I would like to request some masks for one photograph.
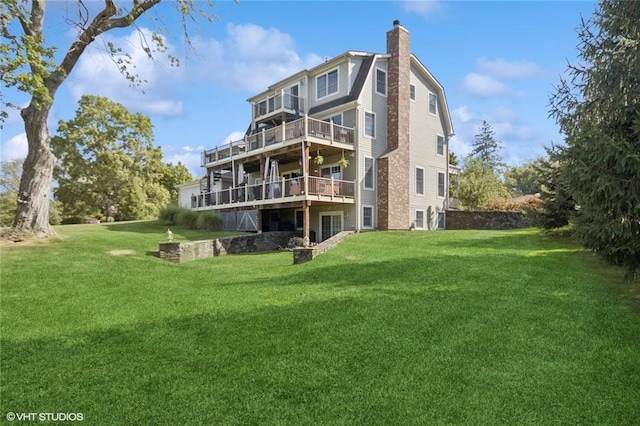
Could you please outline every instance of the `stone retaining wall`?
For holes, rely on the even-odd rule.
[[[298,235],[294,232],[266,232],[268,233],[253,234],[242,236],[237,236],[208,240],[177,242],[163,242],[159,243],[159,257],[170,262],[179,263],[229,254],[235,254],[278,250],[287,246],[289,239]]]
[[[466,230],[470,229],[483,230],[500,230],[526,228],[532,226],[528,217],[524,214],[519,212],[477,211],[460,211],[450,210],[446,212],[446,229],[451,230]]]
[[[294,264],[304,263],[312,260],[320,254],[321,254],[336,246],[339,242],[347,236],[353,233],[353,231],[343,231],[324,241],[315,246],[307,248],[295,248],[293,251]]]

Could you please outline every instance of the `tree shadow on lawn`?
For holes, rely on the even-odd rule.
[[[90,424],[199,424],[292,423],[409,424],[419,417],[442,423],[494,424],[504,422],[523,424],[535,419],[537,423],[553,423],[563,418],[569,423],[603,419],[622,425],[639,414],[636,408],[640,380],[627,369],[640,364],[637,334],[640,328],[620,330],[629,338],[622,343],[599,341],[598,346],[615,345],[620,359],[609,360],[616,370],[592,374],[601,360],[589,353],[544,353],[555,360],[552,364],[531,356],[529,351],[504,352],[500,343],[484,344],[476,335],[455,331],[475,326],[474,320],[454,310],[435,312],[434,305],[408,295],[400,300],[382,295],[371,298],[345,298],[272,306],[225,315],[203,314],[127,325],[111,329],[23,341],[2,339],[3,391],[3,412],[81,412]],[[552,367],[566,364],[562,375],[554,374]],[[621,399],[611,404],[611,387]],[[594,378],[605,381],[594,386]]]

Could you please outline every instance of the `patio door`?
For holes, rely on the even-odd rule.
[[[320,221],[321,223],[321,241],[324,241],[329,238],[335,235],[343,230],[343,224],[342,220],[343,214],[342,212],[329,212],[327,213],[321,213]]]

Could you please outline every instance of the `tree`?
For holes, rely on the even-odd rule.
[[[163,172],[161,178],[161,183],[169,192],[171,202],[177,204],[178,200],[178,191],[177,186],[183,183],[193,180],[192,176],[188,169],[180,161],[175,165],[169,163],[164,165],[165,170]]]
[[[24,159],[16,159],[9,161],[4,161],[0,163],[0,227],[10,226],[15,215],[16,203],[20,182],[20,174]]]
[[[0,4],[0,36],[6,41],[0,44],[0,79],[6,87],[14,87],[30,96],[28,107],[21,109],[28,143],[28,153],[24,163],[13,227],[18,232],[40,236],[50,235],[55,233],[49,224],[49,197],[55,160],[50,150],[50,137],[47,125],[47,120],[58,89],[71,73],[88,46],[106,32],[133,26],[137,20],[159,4],[161,0],[132,0],[129,5],[119,2],[117,7],[113,0],[104,0],[104,7],[91,17],[84,0],[76,1],[77,10],[64,18],[64,24],[78,31],[75,39],[56,63],[56,47],[46,45],[45,29],[49,28],[61,31],[57,26],[45,26],[46,0],[3,0]],[[210,11],[213,6],[211,1],[176,0],[168,3],[179,13],[185,37],[188,33],[187,23],[203,18],[211,21],[216,17]],[[105,43],[119,70],[134,84],[140,83],[122,49],[110,43]],[[150,38],[140,37],[143,49],[150,55],[167,52],[162,37],[158,31]],[[161,26],[166,17],[158,14],[151,18]],[[3,99],[3,106],[15,106]],[[6,118],[6,110],[1,114]]]
[[[552,145],[552,148],[545,148],[548,156],[545,158],[540,158],[534,165],[540,180],[541,209],[536,216],[537,225],[545,229],[550,229],[559,228],[568,225],[576,213],[576,204],[568,190],[567,185],[564,178],[566,166],[562,158],[562,148]]]
[[[58,135],[51,139],[52,153],[59,159],[53,173],[58,183],[56,199],[62,203],[65,216],[87,216],[99,212],[108,218],[113,210],[119,213],[122,219],[130,220],[155,217],[159,210],[168,204],[170,195],[163,182],[170,181],[172,168],[162,162],[161,149],[153,146],[153,135],[151,119],[139,113],[133,114],[122,105],[99,96],[83,95],[80,100],[76,115],[72,120],[59,122]]]
[[[468,156],[465,160],[459,181],[458,196],[463,207],[468,210],[484,210],[486,202],[493,198],[500,197],[511,197],[502,183],[496,171],[488,164],[480,158]]]
[[[496,139],[495,132],[489,123],[483,121],[478,134],[476,134],[472,143],[473,148],[470,154],[473,157],[477,157],[490,166],[493,170],[498,171],[504,166],[499,150],[501,149],[501,142]]]
[[[634,277],[640,265],[640,2],[609,0],[602,0],[591,19],[582,22],[578,35],[579,60],[577,64],[569,64],[567,71],[570,78],[561,80],[550,100],[550,115],[555,118],[565,136],[566,145],[562,154],[565,170],[564,177],[569,191],[579,206],[579,211],[576,217],[576,234],[583,244],[613,263],[626,267],[628,279]]]
[[[537,166],[543,161],[542,157],[535,160],[527,162],[521,165],[508,167],[504,174],[505,185],[512,196],[532,195],[540,192],[540,177]]]

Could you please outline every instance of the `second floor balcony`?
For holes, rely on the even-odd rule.
[[[278,148],[287,143],[293,143],[305,140],[346,149],[353,149],[355,138],[355,129],[335,124],[329,121],[323,121],[306,116],[271,128],[263,128],[239,140],[207,150],[202,153],[202,166],[229,161],[233,158]]]
[[[308,200],[339,203],[355,203],[355,182],[314,176],[301,176],[295,178],[281,179],[270,182],[264,182],[252,185],[242,185],[215,191],[204,191],[198,196],[193,196],[191,202],[191,208],[204,210],[213,209],[226,209],[236,207],[247,207],[262,204],[270,204]]]

